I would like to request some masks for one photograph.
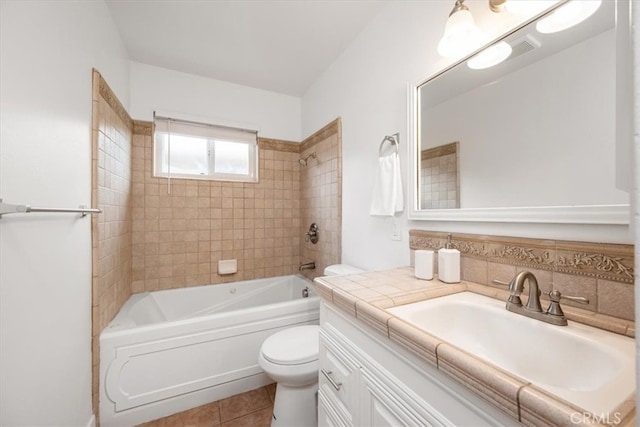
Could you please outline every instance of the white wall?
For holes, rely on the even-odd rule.
[[[78,1],[54,2],[45,0],[29,2],[2,0],[0,4],[0,195],[5,202],[48,207],[74,207],[91,202],[91,167],[92,67],[98,68],[121,99],[127,103],[129,88],[129,66],[125,51],[105,4],[101,1]],[[87,426],[92,420],[91,385],[91,235],[89,218],[80,219],[74,214],[38,214],[4,216],[0,221],[0,425],[14,426],[29,425]]]
[[[407,83],[417,84],[447,64],[435,52],[451,7],[450,2],[426,2],[396,1],[388,4],[359,36],[305,94],[302,101],[302,136],[307,136],[324,123],[338,116],[342,116],[343,132],[343,261],[362,267],[377,269],[409,264],[408,229],[417,229],[592,241],[633,242],[628,226],[573,226],[530,224],[525,225],[511,224],[437,222],[407,221],[406,213],[396,219],[403,231],[403,241],[391,241],[391,219],[372,217],[368,214],[375,173],[378,146],[384,135],[400,132],[402,164],[406,171],[407,123]],[[481,23],[497,18],[491,17],[485,2],[476,2],[488,16],[478,16],[478,10],[472,11]]]
[[[138,120],[152,120],[154,112],[170,114],[174,117],[211,122],[215,124],[249,128],[259,131],[259,136],[293,141],[301,141],[301,102],[300,98],[262,90],[139,63],[131,62],[131,116]]]

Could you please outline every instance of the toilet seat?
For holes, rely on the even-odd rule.
[[[299,365],[309,363],[318,360],[319,346],[319,325],[306,325],[291,328],[280,331],[272,335],[265,340],[262,346],[261,351],[262,356],[268,361],[274,364],[281,365]]]

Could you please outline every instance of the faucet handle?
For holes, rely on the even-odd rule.
[[[564,299],[583,304],[589,304],[589,299],[584,297],[570,296],[566,295],[562,295],[560,291],[554,290],[547,292],[543,294],[548,296],[552,302],[558,302],[562,299]]]
[[[558,316],[565,316],[560,305],[560,300],[564,299],[583,304],[589,304],[589,299],[584,297],[570,296],[566,295],[562,295],[560,291],[554,290],[548,291],[550,292],[545,292],[544,295],[548,295],[551,301],[547,310],[547,314]]]

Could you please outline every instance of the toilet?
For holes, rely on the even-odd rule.
[[[284,329],[270,336],[263,342],[258,359],[259,365],[270,378],[277,382],[276,395],[273,408],[272,427],[315,427],[317,423],[317,400],[316,396],[319,370],[319,363],[318,359],[320,326],[316,325],[304,325]],[[324,271],[324,275],[337,275],[352,274],[364,271],[345,264],[337,264],[326,267]]]

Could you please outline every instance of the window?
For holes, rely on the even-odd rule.
[[[253,182],[258,182],[258,160],[257,133],[245,130],[165,118],[155,116],[154,152],[154,176],[161,177],[213,180]]]

